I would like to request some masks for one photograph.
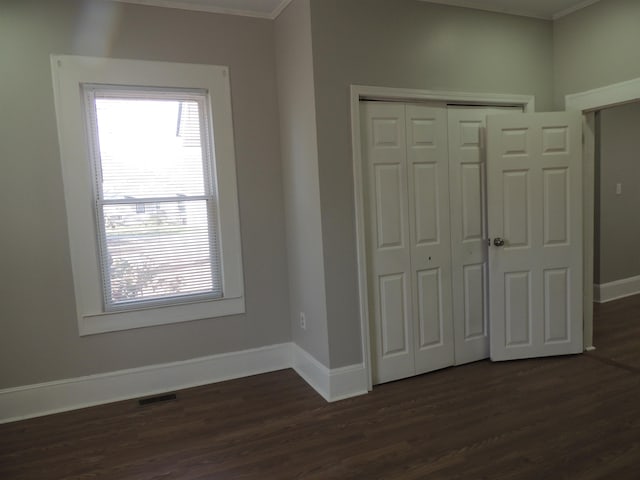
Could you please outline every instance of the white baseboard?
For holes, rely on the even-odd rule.
[[[594,301],[598,303],[604,303],[618,299],[638,294],[640,294],[640,276],[635,276],[603,284],[594,284]]]
[[[205,357],[184,361],[125,370],[83,377],[0,390],[0,424],[18,420],[66,411],[128,399],[136,398],[238,378],[284,369],[291,367],[292,343],[286,343],[259,348]]]
[[[331,402],[367,393],[366,373],[362,364],[330,370],[301,348],[291,342],[265,347],[204,357],[190,360],[119,371],[0,390],[0,424],[129,399],[144,397],[288,368],[292,368],[324,398]]]
[[[307,352],[293,343],[292,350],[292,368],[315,390],[328,402],[330,398],[329,373],[329,369]]]
[[[292,348],[292,366],[297,373],[325,399],[329,402],[337,401],[359,395],[368,393],[366,375],[363,363],[335,369],[329,369],[306,351],[298,346],[294,344]]]
[[[357,364],[330,370],[330,402],[337,401],[368,393],[366,372],[363,364]]]

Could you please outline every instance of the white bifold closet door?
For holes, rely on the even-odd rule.
[[[488,120],[488,147],[489,169],[488,222],[492,243],[490,248],[491,292],[491,360],[503,360],[579,353],[583,350],[582,289],[582,128],[580,112],[554,112],[533,114],[491,116]]]
[[[456,365],[477,361],[489,357],[489,316],[487,206],[486,185],[486,115],[493,115],[522,112],[521,107],[492,107],[448,106],[448,118],[451,237],[452,251],[452,294]]]
[[[454,357],[451,287],[451,268],[447,131],[446,109],[439,105],[410,105],[380,102],[363,102],[361,110],[362,141],[367,219],[367,253],[370,311],[374,318],[373,339],[373,383],[387,382],[453,365]]]
[[[581,127],[579,113],[522,114],[519,108],[457,107],[440,104],[408,104],[384,102],[362,102],[361,109],[363,176],[367,232],[366,236],[369,307],[372,322],[373,382],[380,383],[486,358],[502,360],[582,352],[581,269],[582,265],[581,210]]]

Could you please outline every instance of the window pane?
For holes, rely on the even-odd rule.
[[[104,205],[103,210],[105,222],[106,252],[103,252],[104,271],[108,272],[109,283],[106,294],[109,304],[114,305],[135,301],[156,300],[160,298],[186,295],[205,294],[221,296],[221,286],[217,256],[211,254],[212,245],[216,245],[215,232],[210,232],[206,201],[194,200],[190,201]]]
[[[95,100],[102,176],[102,199],[114,199],[195,196],[206,194],[201,145],[199,104],[195,101],[186,101],[138,98],[101,98],[97,95]]]

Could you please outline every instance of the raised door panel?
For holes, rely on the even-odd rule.
[[[526,248],[530,247],[530,241],[531,203],[530,196],[531,190],[529,185],[530,181],[530,176],[528,170],[520,170],[516,171],[503,171],[503,195],[502,199],[503,223],[503,238],[507,239],[504,249],[521,248]]]
[[[544,303],[545,307],[544,316],[544,343],[547,344],[569,341],[570,323],[570,286],[569,284],[570,272],[567,268],[558,268],[544,270]]]
[[[464,329],[462,334],[465,341],[486,337],[487,335],[486,310],[486,293],[485,285],[486,271],[485,264],[478,264],[474,265],[466,265],[463,269],[464,287],[463,291],[464,305]]]
[[[523,272],[510,272],[505,274],[504,291],[504,306],[506,329],[506,345],[511,347],[520,346],[530,346],[532,337],[531,332],[532,328],[530,306],[531,308],[531,271]]]
[[[418,349],[422,350],[436,346],[441,346],[444,342],[443,333],[444,329],[442,311],[442,303],[441,294],[442,290],[440,270],[438,268],[417,272],[418,308],[417,316],[419,333],[419,337]]]
[[[570,220],[569,199],[569,189],[570,183],[569,172],[567,168],[550,168],[543,170],[544,194],[543,198],[544,204],[544,219],[543,223],[544,233],[544,246],[565,245],[569,243]]]
[[[377,231],[377,249],[402,248],[405,243],[403,238],[404,226],[403,206],[405,202],[402,180],[402,166],[397,164],[387,165],[373,165],[375,180],[375,188],[373,192],[375,199],[375,211]]]
[[[484,217],[483,212],[483,197],[484,165],[480,163],[473,164],[464,164],[460,166],[461,192],[462,239],[462,243],[471,243],[482,240],[484,234],[483,221]]]
[[[409,336],[409,332],[411,328],[410,321],[410,311],[407,307],[406,278],[405,274],[397,274],[393,275],[384,275],[379,277],[379,281],[380,303],[379,307],[380,317],[380,326],[382,346],[382,359],[400,355],[405,355],[410,352]]]
[[[437,164],[421,163],[413,164],[413,189],[415,196],[413,200],[414,204],[414,208],[415,236],[414,241],[416,245],[421,245],[438,244],[440,241],[440,236],[439,167]]]

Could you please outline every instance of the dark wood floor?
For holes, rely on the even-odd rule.
[[[328,405],[290,369],[278,372],[178,392],[178,401],[141,407],[133,400],[4,425],[0,425],[0,479],[105,479],[114,480],[171,479],[189,480],[238,479],[492,479],[583,479],[640,479],[640,296],[596,307],[596,352],[577,356],[499,363],[479,362],[377,387],[368,395]]]
[[[640,295],[630,297],[603,304],[595,304],[594,311],[594,342],[597,348],[593,354],[621,365],[640,373]]]

